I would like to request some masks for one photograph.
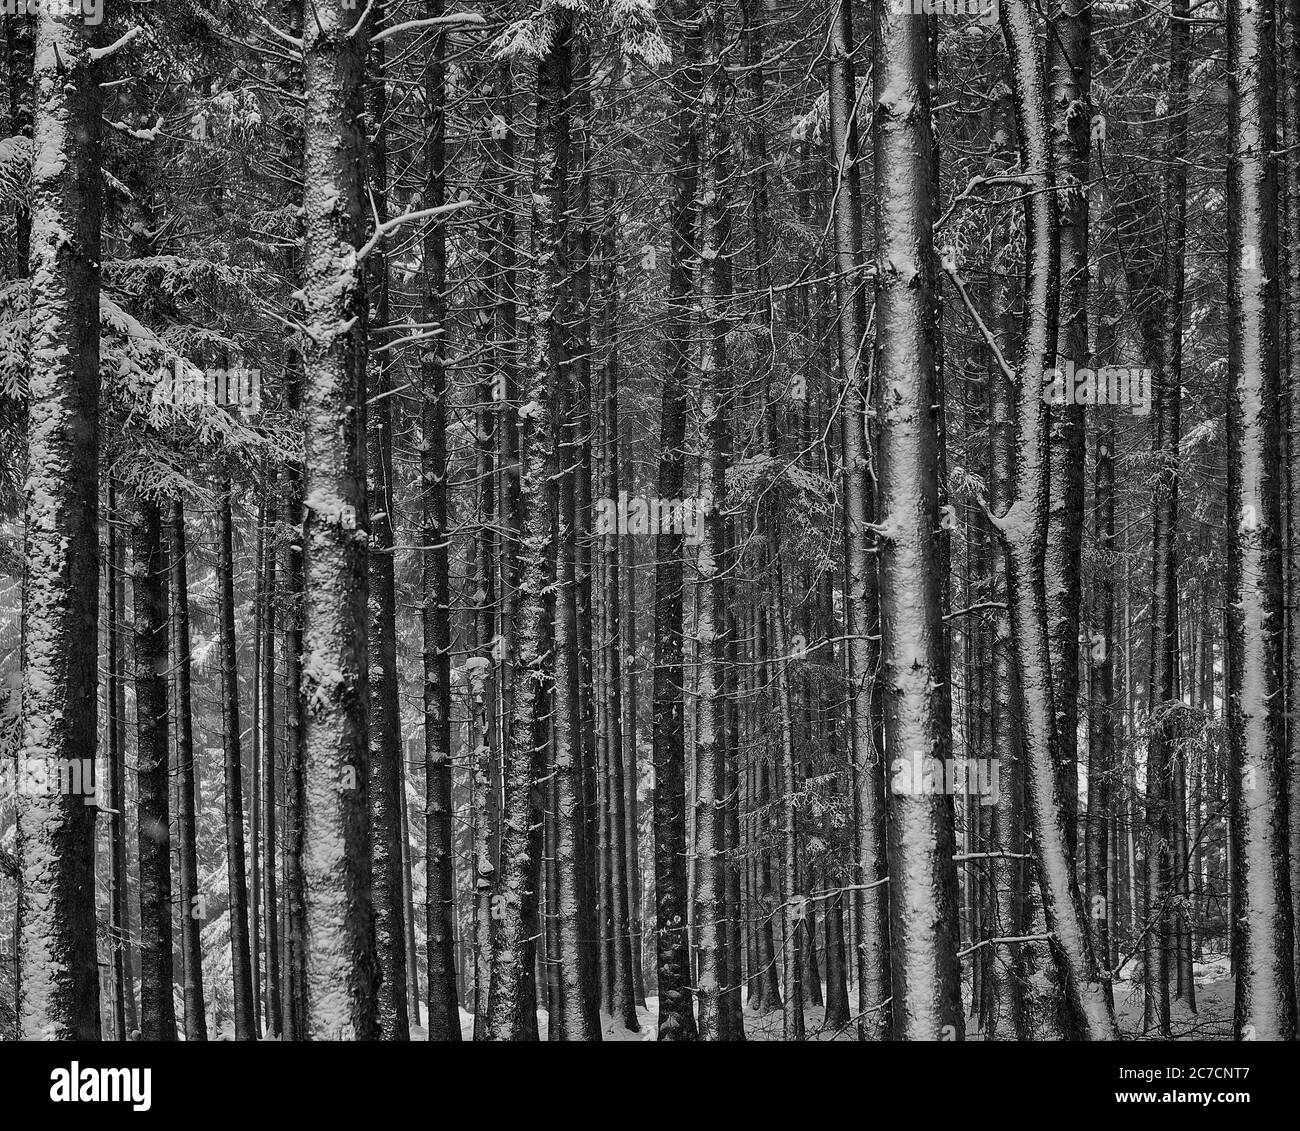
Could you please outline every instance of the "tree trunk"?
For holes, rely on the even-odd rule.
[[[303,8],[305,131],[303,160],[305,240],[303,289],[307,335],[304,362],[304,603],[302,636],[303,754],[301,763],[306,1037],[313,1039],[375,1039],[377,966],[372,913],[368,783],[366,603],[368,531],[364,459],[365,303],[356,252],[362,237],[361,137],[363,60],[369,32],[365,25],[352,35],[360,11],[313,6]]]
[[[125,1042],[135,1028],[134,1017],[128,1028],[127,1012],[134,1014],[133,966],[131,961],[129,900],[126,863],[125,728],[123,624],[125,620],[122,553],[122,543],[117,532],[118,514],[115,483],[110,476],[107,489],[107,593],[108,693],[107,697],[109,758],[109,931],[111,940],[114,976],[114,1040]]]
[[[169,754],[166,674],[168,662],[165,579],[166,569],[161,536],[161,520],[159,504],[136,488],[132,531],[137,751],[138,858],[140,910],[141,1036],[145,1041],[177,1039],[173,995],[173,936],[169,825]]]
[[[1286,410],[1287,504],[1287,623],[1287,763],[1289,834],[1287,850],[1292,915],[1300,904],[1300,720],[1296,719],[1300,708],[1300,392],[1296,387],[1300,380],[1300,26],[1300,14],[1293,3],[1285,3],[1281,11],[1282,25],[1279,43],[1283,69],[1283,171],[1285,231],[1285,314],[1286,348],[1284,385]],[[1300,984],[1300,947],[1296,950],[1294,978]]]
[[[454,858],[452,854],[451,649],[447,438],[448,387],[444,335],[438,336],[421,353],[425,397],[422,410],[420,459],[422,487],[422,555],[421,594],[423,643],[426,788],[426,910],[428,982],[428,1039],[457,1041],[461,1038],[456,991]],[[426,144],[425,207],[438,208],[446,203],[445,98],[445,35],[435,30],[424,76]],[[442,327],[447,320],[446,228],[437,221],[426,228],[423,251],[423,323]],[[429,19],[442,16],[443,0],[430,0],[426,8]]]
[[[206,919],[206,903],[200,889],[197,855],[196,792],[193,734],[192,680],[192,656],[189,614],[188,557],[183,500],[178,497],[172,499],[168,524],[172,647],[176,681],[176,741],[180,894],[178,904],[181,921],[181,944],[185,1040],[202,1041],[207,1039],[202,967],[201,929]]]
[[[380,980],[376,1008],[381,1039],[401,1041],[409,1040],[401,806],[402,777],[400,763],[403,756],[397,661],[396,602],[393,553],[395,520],[392,443],[394,403],[389,372],[388,351],[371,356],[375,390],[367,431],[371,521],[371,551],[369,567],[369,709],[370,805],[375,951]],[[388,219],[387,118],[385,43],[373,47],[367,111],[372,138],[369,149],[369,183],[377,223]],[[368,281],[372,328],[380,334],[389,328],[389,273],[387,251],[379,246],[373,254]],[[381,27],[386,10],[383,0],[378,0],[373,19]]]
[[[264,557],[264,609],[261,641],[263,678],[262,687],[263,716],[262,767],[262,807],[264,812],[263,867],[265,908],[267,993],[266,1032],[277,1039],[283,1028],[277,864],[278,790],[275,693],[276,681],[275,645],[276,623],[278,512],[274,478],[269,489],[266,520],[268,534]]]
[[[938,444],[931,407],[935,399],[934,253],[927,31],[923,20],[878,8],[873,66],[875,103],[876,276],[875,409],[880,418],[878,549],[880,576],[881,665],[885,694],[885,745],[893,753],[889,802],[890,950],[892,977],[892,1033],[895,1039],[959,1039],[963,1032],[957,938],[957,898],[951,797],[917,788],[921,759],[947,760],[950,750],[950,696],[937,559]]]
[[[684,545],[681,532],[660,531],[656,537],[654,587],[654,672],[653,676],[654,838],[657,961],[659,1004],[658,1036],[660,1040],[696,1040],[697,1030],[692,1004],[690,950],[687,933],[686,822],[683,638]],[[657,492],[660,500],[682,499],[684,484],[684,455],[693,295],[691,267],[696,222],[699,149],[697,113],[700,97],[700,0],[674,0],[671,18],[682,27],[674,83],[672,121],[673,155],[669,177],[669,219],[671,234]]]
[[[233,994],[235,1039],[256,1041],[249,934],[249,899],[247,890],[240,716],[234,605],[232,487],[228,471],[221,486],[217,572],[219,619],[221,685],[225,795],[224,803]]]
[[[1228,423],[1228,513],[1230,548],[1227,600],[1229,665],[1228,730],[1232,767],[1229,789],[1233,835],[1233,939],[1236,982],[1234,1022],[1236,1039],[1292,1040],[1296,1031],[1293,929],[1287,869],[1286,768],[1278,703],[1282,679],[1279,444],[1277,307],[1278,223],[1273,161],[1276,144],[1276,89],[1273,4],[1236,0],[1228,6],[1228,53],[1230,137],[1229,285],[1230,317]]]
[[[866,375],[860,370],[868,335],[864,267],[853,37],[850,0],[838,0],[832,12],[828,90],[831,148],[836,171],[832,217],[834,236],[839,359],[846,394],[841,428],[845,470],[846,616],[854,802],[854,837],[856,882],[854,886],[855,942],[859,969],[858,984],[859,1035],[864,1039],[880,1038],[889,1030],[890,975],[883,749],[876,732],[873,696],[879,648],[869,637],[878,631],[879,603],[875,562],[869,541],[869,525],[874,519],[874,483],[865,424]]]
[[[610,1014],[631,1031],[639,1031],[632,925],[634,921],[632,870],[636,855],[635,827],[628,823],[628,765],[625,729],[625,629],[630,626],[630,611],[622,607],[622,538],[616,524],[604,534],[601,547],[604,620],[602,665],[605,703],[606,741],[609,777],[606,790],[608,812],[607,827],[611,837],[608,886],[610,897],[609,929],[612,935],[612,984],[609,991]],[[599,245],[602,276],[601,333],[604,349],[602,372],[602,489],[605,500],[616,500],[620,489],[619,342],[619,283],[616,263],[617,241],[616,180],[607,174],[601,187],[607,211]],[[611,81],[611,107],[618,83]]]
[[[1018,687],[1018,704],[1024,756],[1028,827],[1033,839],[1042,905],[1063,1006],[1062,1031],[1067,1038],[1114,1039],[1115,1023],[1096,967],[1075,873],[1070,859],[1057,755],[1059,736],[1054,706],[1043,565],[1048,514],[1048,417],[1043,392],[1045,374],[1055,355],[1059,271],[1057,210],[1045,107],[1042,56],[1032,15],[1024,0],[1003,0],[999,16],[1011,61],[1011,76],[1023,175],[1027,242],[1026,327],[1018,377],[1017,461],[1012,508],[996,518],[1004,546],[1006,587]]]
[[[725,474],[731,462],[730,415],[733,403],[727,336],[732,324],[731,285],[732,142],[728,117],[733,109],[725,65],[725,7],[715,0],[705,10],[705,103],[707,148],[703,195],[705,204],[702,284],[705,332],[700,380],[701,413],[707,437],[707,454],[701,462],[700,503],[703,510],[704,538],[695,557],[701,591],[699,619],[697,786],[694,847],[696,856],[695,931],[699,962],[696,983],[699,1040],[731,1040],[734,1017],[727,1003],[727,988],[741,973],[730,969],[726,920],[726,765],[735,755],[729,744],[728,712],[735,693],[734,666],[728,661],[731,644],[729,605],[734,593],[727,579],[733,567],[725,499]]]
[[[91,30],[77,13],[41,9],[36,24],[30,200],[29,398],[24,550],[21,760],[25,773],[48,779],[94,758],[97,728],[98,519],[99,287],[99,95],[89,53]],[[19,1029],[27,1039],[98,1039],[100,1030],[94,887],[94,807],[82,792],[49,788],[18,792],[16,844],[22,879],[18,915]],[[15,14],[5,24],[22,23]]]
[[[1092,8],[1089,0],[1059,0],[1046,36],[1056,183],[1060,200],[1058,213],[1060,258],[1059,335],[1056,364],[1086,365],[1088,352],[1087,318],[1089,279],[1088,234],[1088,201],[1091,107],[1091,38]],[[1064,406],[1052,414],[1049,447],[1050,497],[1045,572],[1053,686],[1059,743],[1058,758],[1067,856],[1073,864],[1077,854],[1078,800],[1077,743],[1079,674],[1078,644],[1083,573],[1080,558],[1084,520],[1085,421],[1083,404]]]

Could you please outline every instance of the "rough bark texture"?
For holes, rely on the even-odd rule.
[[[137,752],[137,817],[140,918],[140,1034],[145,1041],[177,1039],[173,995],[173,922],[169,824],[170,814],[168,712],[166,677],[168,660],[165,570],[159,503],[136,490],[132,520],[132,563]]]
[[[1088,241],[1088,201],[1091,106],[1091,37],[1092,9],[1090,0],[1064,0],[1052,16],[1046,38],[1053,153],[1059,197],[1060,287],[1058,365],[1070,361],[1080,368],[1087,363]],[[1049,448],[1049,479],[1051,483],[1045,572],[1053,680],[1059,740],[1058,758],[1067,852],[1072,862],[1076,856],[1078,796],[1077,745],[1079,671],[1078,646],[1082,572],[1080,558],[1084,518],[1085,421],[1083,405],[1064,406],[1052,415]]]
[[[1054,706],[1043,565],[1048,515],[1048,410],[1042,394],[1044,374],[1055,356],[1059,267],[1057,209],[1045,106],[1042,52],[1031,12],[1025,0],[1002,0],[999,17],[1008,49],[1025,197],[1026,262],[1025,333],[1018,373],[1017,458],[1012,508],[996,520],[1002,536],[1024,758],[1027,825],[1033,837],[1041,900],[1063,1006],[1062,1029],[1066,1037],[1110,1040],[1116,1035],[1114,1019],[1097,972],[1075,872],[1070,858],[1057,754],[1059,737]]]
[[[739,981],[740,971],[730,969],[727,932],[725,807],[727,803],[727,762],[735,755],[729,744],[728,710],[735,693],[734,667],[728,662],[731,644],[729,604],[734,594],[726,576],[734,555],[729,553],[724,474],[732,459],[729,417],[732,406],[727,338],[731,323],[731,133],[727,116],[732,106],[724,59],[726,29],[724,5],[714,1],[706,10],[705,100],[707,155],[704,172],[705,229],[703,254],[706,334],[701,370],[701,407],[708,448],[701,465],[700,497],[705,501],[704,538],[695,560],[701,592],[697,638],[699,642],[697,780],[694,847],[696,856],[695,923],[698,968],[696,977],[699,1039],[728,1040],[744,1035],[731,1032],[735,1019],[726,1002],[729,983]]]
[[[99,263],[99,96],[89,57],[89,29],[77,14],[40,11],[35,28],[32,170],[30,208],[30,340],[27,358],[30,400],[27,457],[21,760],[27,774],[39,775],[44,786],[18,791],[17,852],[21,878],[17,963],[20,1031],[28,1039],[98,1039],[100,1023],[95,931],[93,798],[57,786],[61,773],[95,755],[97,721],[98,523]]]
[[[303,746],[301,782],[306,1037],[310,1039],[372,1039],[377,1035],[376,988],[368,797],[366,600],[368,543],[363,414],[365,359],[363,282],[356,256],[362,230],[361,165],[362,72],[367,29],[350,34],[360,12],[326,6],[303,7],[305,122],[303,159],[305,239],[304,280],[306,339],[304,375],[305,452],[303,530],[304,594],[302,646]]]
[[[451,646],[447,463],[448,384],[444,336],[437,337],[422,353],[422,374],[425,390],[421,426],[421,584],[424,684],[423,694],[426,782],[426,954],[428,966],[428,1027],[430,1040],[460,1040],[456,987],[454,863],[452,853]],[[434,32],[424,78],[426,116],[425,207],[444,206],[447,197],[444,100],[446,92],[445,41],[442,32]],[[443,223],[435,222],[426,227],[423,252],[423,322],[442,326],[447,317],[446,238]],[[429,19],[443,14],[442,0],[431,0],[426,9]]]
[[[828,91],[831,154],[836,170],[832,216],[835,250],[837,322],[839,359],[845,391],[841,429],[845,471],[846,615],[854,801],[855,882],[854,887],[855,946],[857,951],[859,1033],[865,1040],[880,1036],[889,1030],[890,981],[883,750],[876,733],[874,693],[879,647],[870,637],[878,631],[878,584],[868,527],[875,513],[864,404],[868,391],[864,360],[869,345],[862,240],[861,183],[856,115],[856,84],[850,2],[839,0],[832,13]]]
[[[387,352],[372,360],[375,404],[370,408],[367,432],[371,501],[371,546],[369,584],[370,709],[369,750],[371,765],[370,791],[376,954],[379,969],[378,1022],[383,1040],[409,1040],[402,828],[402,739],[398,689],[396,607],[393,549],[395,538],[392,437],[394,405]],[[377,223],[388,219],[385,43],[376,44],[371,55],[368,118],[374,135],[369,152],[369,182]],[[386,250],[377,247],[370,265],[369,291],[372,327],[381,331],[389,326],[389,271]],[[385,5],[376,3],[373,17],[377,25],[383,21]]]
[[[198,1041],[207,1039],[201,956],[201,930],[206,917],[206,908],[200,892],[196,835],[196,785],[194,756],[191,675],[192,665],[189,608],[187,546],[183,501],[172,499],[168,524],[172,647],[172,660],[176,681],[177,830],[179,841],[179,897],[177,901],[181,925],[181,946],[185,1040]]]
[[[1286,334],[1285,381],[1287,481],[1287,645],[1287,761],[1289,836],[1287,851],[1290,872],[1289,885],[1293,913],[1300,904],[1300,603],[1300,386],[1300,159],[1300,12],[1294,2],[1286,2],[1281,9],[1282,29],[1278,47],[1282,63],[1283,163],[1285,215],[1285,322]],[[1300,982],[1300,950],[1296,951],[1295,976]],[[1202,649],[1206,634],[1202,629]]]
[[[1231,763],[1229,790],[1233,831],[1233,949],[1236,977],[1234,1025],[1236,1039],[1292,1040],[1296,1031],[1293,931],[1287,859],[1288,812],[1281,717],[1273,707],[1282,690],[1282,609],[1280,537],[1280,477],[1277,463],[1279,351],[1275,318],[1278,257],[1277,192],[1275,173],[1276,125],[1272,0],[1236,0],[1228,6],[1228,72],[1230,77],[1229,264],[1230,324],[1228,422],[1229,622],[1228,727]]]
[[[878,545],[880,577],[881,664],[885,695],[885,742],[891,754],[888,826],[892,1035],[897,1039],[958,1039],[963,1033],[957,938],[957,898],[951,797],[924,789],[920,761],[950,757],[950,688],[944,644],[935,512],[938,483],[938,445],[932,408],[935,398],[934,257],[928,60],[929,43],[924,20],[877,8],[874,53],[875,246],[876,270],[875,408],[880,418]]]
[[[225,830],[235,1039],[257,1040],[256,1032],[249,927],[250,906],[246,870],[247,858],[244,829],[244,814],[240,698],[237,665],[233,547],[232,487],[228,472],[221,490],[217,573],[220,647],[220,691],[223,731]]]
[[[656,892],[656,941],[659,993],[659,1040],[695,1040],[697,1033],[690,988],[692,980],[687,925],[685,735],[683,652],[684,539],[680,532],[659,532],[655,543],[653,719],[654,795],[654,853]],[[672,233],[669,271],[657,493],[660,499],[681,499],[683,490],[693,271],[699,148],[697,113],[700,95],[699,0],[674,0],[670,17],[681,27],[679,60],[675,75],[672,133],[673,141],[668,208]]]

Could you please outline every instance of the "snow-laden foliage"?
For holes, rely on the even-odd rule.
[[[494,44],[497,57],[504,59],[523,57],[541,60],[552,50],[564,21],[568,19],[579,37],[590,41],[603,34],[612,35],[620,43],[623,53],[652,67],[661,66],[670,60],[671,52],[660,31],[651,0],[542,0],[537,9],[526,16],[512,22]]]
[[[32,154],[32,143],[30,138],[22,137],[0,138],[0,204],[21,203],[27,200]]]
[[[812,567],[824,566],[832,556],[831,543],[834,493],[832,485],[822,476],[785,458],[763,453],[739,460],[726,473],[726,510],[752,518],[763,504],[779,517],[782,545],[800,561]]]
[[[125,480],[147,486],[165,496],[193,486],[192,475],[181,472],[182,461],[169,455],[177,448],[208,448],[225,452],[292,449],[291,434],[280,435],[278,426],[272,433],[205,399],[169,395],[183,381],[202,389],[205,371],[178,350],[168,337],[190,338],[194,343],[212,338],[211,331],[174,327],[160,336],[127,312],[115,297],[105,290],[100,297],[100,346],[101,408],[119,423],[107,436],[109,457],[116,451],[122,457],[114,472]],[[28,284],[20,279],[0,289],[0,399],[23,404],[27,396],[25,353],[28,339]],[[137,278],[162,269],[157,262],[145,262]]]

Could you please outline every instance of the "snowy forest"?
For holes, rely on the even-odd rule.
[[[1295,1040],[1300,847],[1300,376],[1300,0],[0,0],[0,1040],[836,1041]]]

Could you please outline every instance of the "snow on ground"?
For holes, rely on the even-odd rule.
[[[1234,985],[1227,956],[1212,956],[1194,965],[1198,1011],[1194,1014],[1181,1002],[1171,1001],[1171,1024],[1174,1040],[1231,1040]],[[1140,963],[1129,962],[1114,985],[1115,1006],[1120,1030],[1126,1039],[1145,1039],[1142,1033],[1143,990],[1133,979],[1140,976]],[[649,996],[645,1007],[638,1007],[639,1032],[630,1031],[608,1015],[601,1014],[603,1041],[655,1041],[658,997]],[[744,1013],[745,1036],[747,1040],[782,1041],[782,1013],[778,1010],[762,1014],[747,1008]],[[804,1006],[807,1041],[856,1041],[856,1025],[839,1030],[826,1028],[824,1007]],[[460,1009],[462,1039],[472,1041],[474,1014]],[[421,1025],[411,1025],[412,1040],[427,1040],[425,1005],[421,1004]],[[546,1039],[548,1011],[538,1010],[538,1032]],[[856,986],[849,985],[849,1003],[856,1002]],[[966,1038],[979,1039],[971,1024]]]
[[[1228,957],[1224,955],[1215,955],[1193,964],[1197,1011],[1193,1013],[1183,1002],[1171,998],[1171,1031],[1174,1039],[1195,1040],[1231,1040],[1235,986]],[[1144,1039],[1142,1032],[1144,993],[1142,987],[1133,980],[1141,977],[1140,962],[1132,961],[1124,967],[1114,986],[1114,995],[1118,1022],[1123,1036],[1134,1039]]]

